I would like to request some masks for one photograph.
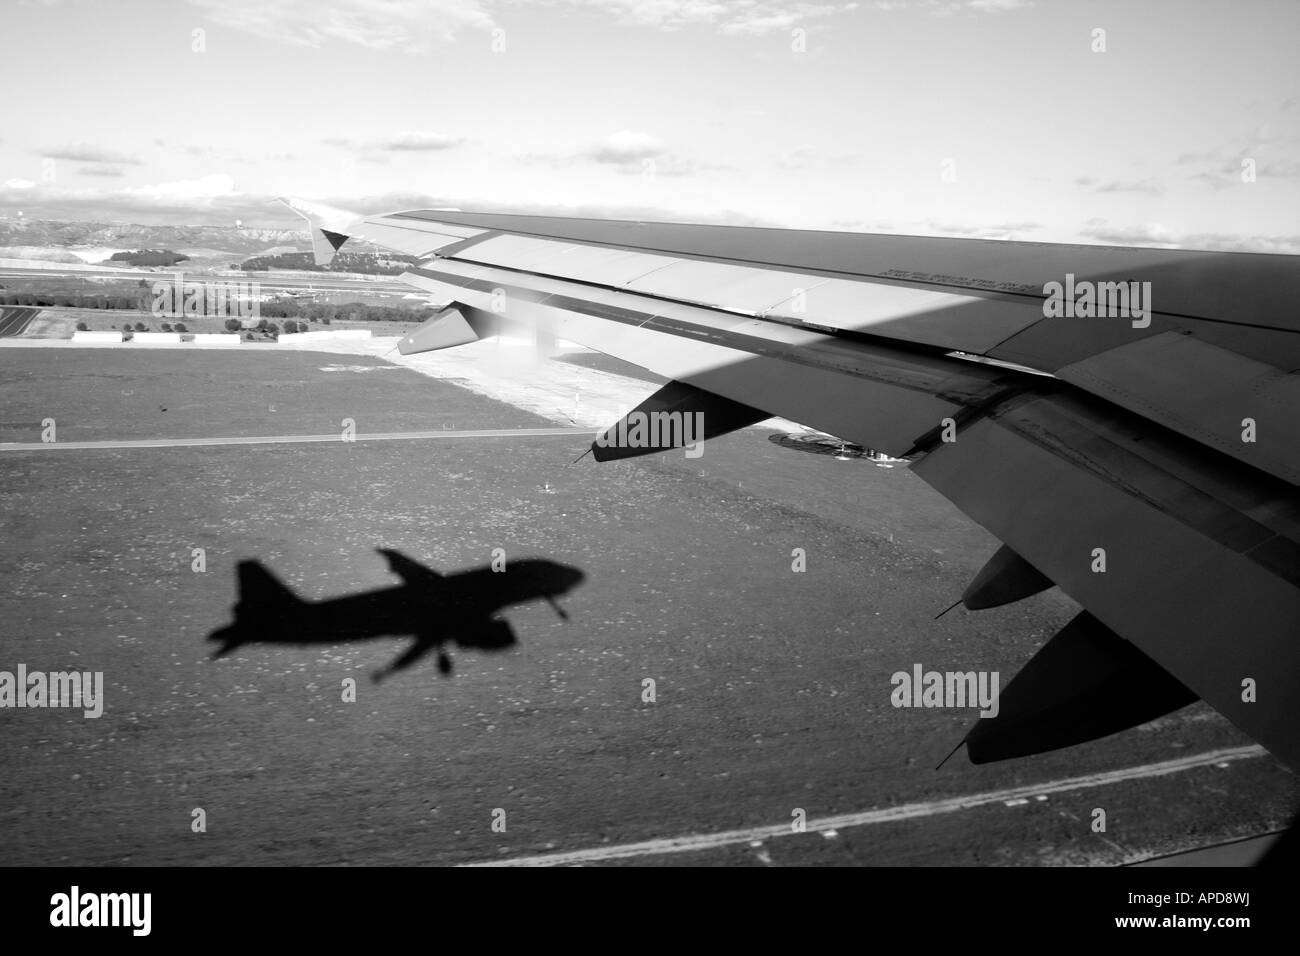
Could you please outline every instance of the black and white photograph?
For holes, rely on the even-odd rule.
[[[245,868],[335,868],[340,888],[365,882],[350,868],[1032,869],[1050,890],[1057,870],[1242,873],[1294,862],[1300,747],[1300,3],[1282,0],[3,0],[0,25],[0,868],[73,874],[24,923],[149,936],[149,887]],[[1085,908],[1114,937],[1167,926],[1241,939],[1256,911],[1222,879],[1182,878],[1167,895],[1133,891]]]

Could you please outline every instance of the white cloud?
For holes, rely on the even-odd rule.
[[[127,188],[121,191],[122,195],[168,204],[181,202],[186,203],[210,202],[216,199],[235,196],[236,192],[233,178],[226,174],[215,174],[195,179]]]
[[[622,130],[609,135],[599,143],[576,153],[560,154],[531,154],[528,159],[560,165],[570,164],[575,158],[583,159],[612,168],[617,173],[623,175],[637,174],[652,177],[661,176],[674,178],[693,175],[701,172],[727,170],[734,167],[707,162],[673,153],[662,141],[648,133],[631,130]]]
[[[446,149],[459,144],[463,141],[459,138],[437,133],[414,131],[404,131],[387,140],[381,141],[381,148],[400,151],[429,151]]]
[[[950,17],[965,11],[979,13],[1003,13],[1015,10],[1034,7],[1034,0],[875,0],[872,7],[885,12],[890,12],[902,10],[921,10],[935,17]]]
[[[229,175],[219,174],[196,179],[120,188],[71,188],[56,184],[11,179],[0,185],[0,212],[8,213],[21,209],[43,218],[66,220],[123,220],[141,222],[173,221],[191,223],[266,216],[267,200],[262,197],[245,195],[236,191],[234,181]]]
[[[613,133],[586,154],[596,162],[610,164],[620,165],[658,156],[665,152],[663,144],[655,137],[641,131],[623,130]]]
[[[264,38],[302,46],[320,47],[332,42],[350,43],[378,50],[425,51],[437,41],[451,43],[462,30],[488,31],[496,25],[495,11],[508,11],[518,0],[273,0],[189,0],[215,23]],[[859,3],[816,3],[803,0],[544,0],[552,5],[589,8],[631,24],[663,29],[703,26],[731,35],[758,35],[786,31],[809,22],[857,10]]]
[[[983,12],[1002,12],[1034,6],[1032,0],[971,0],[966,5],[971,9]]]
[[[637,24],[669,29],[700,25],[711,26],[724,33],[736,35],[757,35],[775,32],[784,32],[807,22],[853,11],[860,5],[856,2],[842,3],[782,2],[778,0],[745,0],[741,2],[718,2],[714,0],[556,0],[563,3],[600,9],[620,19]]]
[[[96,146],[85,142],[77,142],[58,147],[51,147],[39,151],[42,156],[49,158],[92,163],[140,165],[142,161],[136,157],[113,149]]]
[[[448,149],[464,143],[464,139],[446,134],[428,131],[402,131],[392,135],[367,139],[358,139],[342,137],[330,137],[322,140],[325,144],[345,148],[364,151],[434,151]]]
[[[452,42],[459,31],[466,29],[488,30],[494,22],[481,0],[272,0],[189,0],[204,11],[214,23],[265,38],[302,46],[320,47],[330,42],[351,43],[378,50],[423,51],[435,41]]]
[[[1177,233],[1162,224],[1154,222],[1133,226],[1111,225],[1104,219],[1093,219],[1079,233],[1081,237],[1106,244],[1132,246],[1294,254],[1300,253],[1300,236],[1275,235],[1271,236],[1218,232]]]
[[[79,174],[110,178],[117,177],[121,177],[123,174],[120,167],[112,165],[102,165],[97,165],[81,166],[76,169]]]
[[[11,179],[0,185],[0,213],[23,209],[42,218],[72,220],[197,223],[222,222],[236,218],[251,220],[267,218],[270,198],[238,192],[230,175],[218,174],[197,179],[111,189],[95,188],[70,188],[58,185]]]
[[[1160,195],[1164,193],[1164,187],[1159,183],[1149,179],[1139,180],[1111,180],[1095,186],[1095,191],[1102,193],[1119,192],[1126,192],[1141,193],[1151,195]]]

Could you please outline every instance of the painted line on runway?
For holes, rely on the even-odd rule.
[[[1262,746],[1251,746],[1223,749],[1173,760],[1026,786],[930,802],[916,803],[806,821],[806,834],[887,823],[951,813],[998,803],[1107,786],[1125,781],[1166,776],[1208,766],[1264,756],[1268,753]],[[775,825],[646,841],[628,844],[464,864],[468,866],[554,866],[577,865],[637,857],[701,851],[801,835],[793,832],[789,823]]]
[[[0,443],[0,452],[11,451],[81,450],[271,444],[310,443],[342,443],[387,440],[444,439],[526,437],[594,436],[601,430],[590,428],[557,428],[496,429],[465,429],[380,433],[357,433],[350,439],[343,439],[340,432],[323,435],[250,436],[236,437],[86,441],[68,441],[21,443]]]

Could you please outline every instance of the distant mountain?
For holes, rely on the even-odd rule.
[[[200,257],[213,259],[226,258],[233,262],[264,252],[270,247],[290,247],[296,250],[310,249],[308,234],[296,230],[248,229],[231,226],[184,226],[18,219],[0,219],[0,246],[62,247],[74,255],[78,247],[109,247],[123,249],[169,249],[189,255],[196,260]]]

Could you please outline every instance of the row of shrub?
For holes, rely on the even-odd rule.
[[[275,323],[262,319],[251,329],[245,331],[239,319],[226,319],[224,326],[227,332],[242,332],[247,331],[260,332],[277,337],[281,332],[289,334],[308,331],[307,324],[290,320],[284,321],[283,330]],[[186,324],[178,322],[174,324],[163,321],[158,325],[161,332],[189,333]],[[128,332],[143,332],[152,331],[145,322],[123,323],[121,330]],[[82,320],[74,327],[79,331],[90,331],[89,326]],[[324,324],[329,324],[327,319]]]
[[[110,258],[112,262],[124,262],[133,266],[172,266],[184,261],[188,261],[190,257],[167,250],[138,250],[114,253]]]
[[[295,318],[328,323],[331,319],[358,322],[422,322],[434,313],[434,309],[405,306],[368,305],[357,302],[341,304],[313,301],[305,301],[292,297],[277,297],[259,304],[259,314],[273,318]]]
[[[229,331],[236,332],[243,332],[244,338],[249,341],[253,341],[258,337],[254,332],[260,333],[265,337],[277,337],[280,333],[279,328],[273,323],[265,323],[256,330],[242,331],[237,325]],[[133,325],[125,322],[121,327],[124,339],[129,340],[134,333],[151,331],[145,323],[139,321]],[[161,323],[160,330],[166,332],[187,333],[188,329],[182,322],[172,325],[168,323]],[[76,326],[77,331],[91,331],[85,322],[78,322]]]
[[[137,310],[147,311],[151,302],[151,297],[119,295],[64,293],[53,295],[23,292],[0,293],[0,306],[22,306],[48,308],[54,307],[92,309]]]
[[[160,331],[165,332],[186,333],[190,330],[182,323],[171,324],[163,321],[160,325]],[[135,324],[125,323],[120,327],[123,332],[147,332],[152,330],[143,322],[136,322]],[[90,331],[89,327],[85,321],[77,323],[75,327],[77,331]]]
[[[299,320],[298,324],[304,327],[307,321],[328,324],[334,320],[358,322],[423,322],[435,313],[433,309],[402,306],[369,305],[357,302],[341,304],[299,300],[292,297],[278,297],[258,304],[258,314],[270,318]],[[71,308],[151,312],[153,296],[144,290],[135,295],[78,294],[74,293],[44,294],[25,292],[0,292],[0,306],[20,306],[44,308]]]
[[[236,267],[244,271],[264,271],[271,269],[326,272],[330,271],[386,275],[400,275],[419,262],[418,257],[396,254],[379,256],[368,253],[338,253],[329,266],[320,266],[315,263],[313,253],[296,252],[252,257]]]

